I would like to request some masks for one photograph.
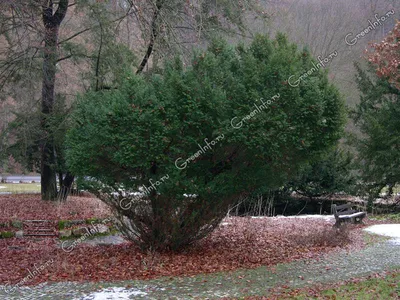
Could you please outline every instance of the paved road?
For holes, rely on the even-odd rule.
[[[29,183],[33,182],[31,181],[40,182],[40,176],[36,176],[20,175],[0,175],[0,181],[5,180],[6,182],[13,183],[18,183],[21,181],[24,183]]]

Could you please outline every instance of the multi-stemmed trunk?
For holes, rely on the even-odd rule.
[[[71,191],[74,180],[74,176],[69,172],[68,171],[64,177],[62,173],[59,176],[59,182],[60,186],[59,190],[58,197],[57,197],[59,201],[65,201],[70,193]]]

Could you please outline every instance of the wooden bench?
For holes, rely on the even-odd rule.
[[[343,223],[345,222],[349,222],[354,223],[352,224],[362,223],[362,219],[366,216],[366,212],[358,211],[352,208],[355,206],[352,204],[337,205],[333,204],[332,207],[332,213],[333,213],[336,220],[335,226],[338,227]]]

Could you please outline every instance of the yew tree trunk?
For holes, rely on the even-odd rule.
[[[60,187],[58,195],[58,200],[61,201],[65,201],[70,193],[71,191],[72,185],[74,181],[74,176],[69,172],[67,172],[64,178],[62,176],[59,181],[60,183]]]

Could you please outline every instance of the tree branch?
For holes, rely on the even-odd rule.
[[[78,32],[67,38],[59,42],[58,45],[59,45],[68,41],[83,33],[92,29],[94,27],[90,27],[88,28],[87,28]]]
[[[155,10],[153,16],[151,27],[152,27],[152,32],[150,38],[149,45],[148,45],[146,53],[142,60],[141,64],[140,64],[136,74],[140,74],[143,70],[147,63],[153,51],[154,47],[155,41],[158,35],[157,24],[159,14],[162,7],[162,1],[158,0],[156,4]]]
[[[60,0],[59,5],[58,3],[58,8],[53,17],[53,21],[56,25],[60,25],[66,14],[69,6],[69,0]]]
[[[96,86],[95,90],[98,91],[99,91],[99,80],[100,64],[101,54],[103,43],[103,28],[100,22],[99,24],[101,29],[100,42],[97,59],[96,62],[96,70],[95,74],[96,80]]]
[[[58,59],[57,62],[57,63],[70,58],[74,55],[71,54],[69,55],[68,55],[64,57]]]
[[[58,43],[58,45],[65,43],[81,34],[93,29],[94,28],[100,26],[98,25],[96,26],[92,26],[82,30],[63,40]],[[125,15],[123,15],[123,16],[111,21],[108,23],[105,24],[111,24],[115,22],[117,22],[127,17],[129,15],[127,14]]]

